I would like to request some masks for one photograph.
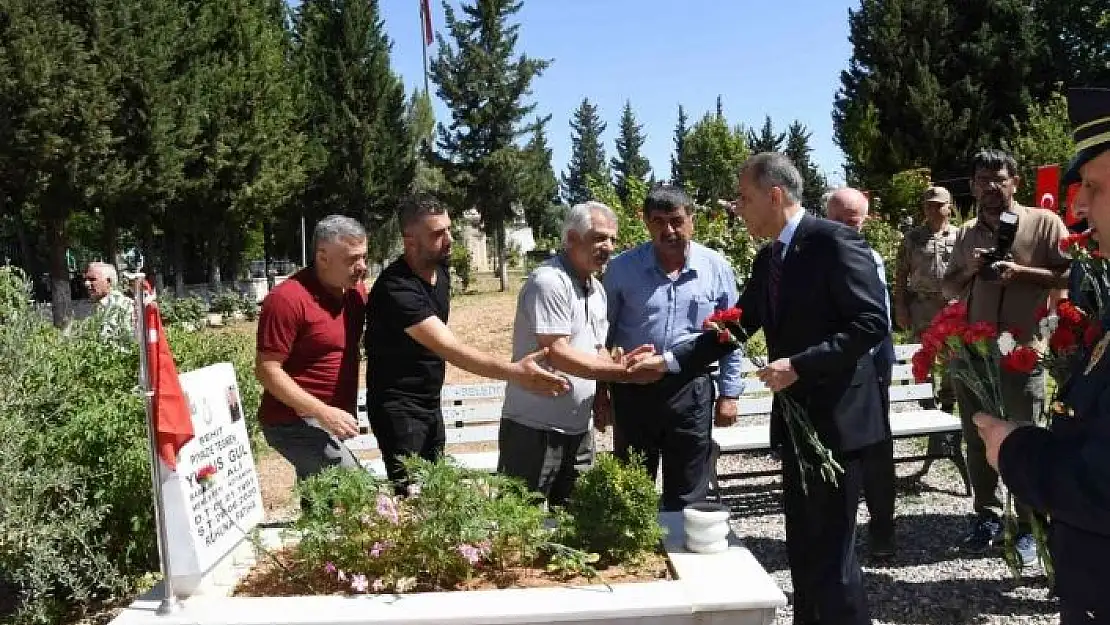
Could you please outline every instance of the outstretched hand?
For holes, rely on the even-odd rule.
[[[530,392],[553,397],[564,394],[570,390],[569,381],[562,375],[549,371],[539,362],[546,357],[548,352],[547,347],[538,351],[528,354],[516,363],[519,370],[517,377],[514,381]]]

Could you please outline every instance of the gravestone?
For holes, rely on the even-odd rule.
[[[160,463],[163,493],[163,510],[168,540],[167,551],[175,592],[181,596],[191,595],[205,574],[225,556],[237,547],[264,517],[259,481],[254,462],[234,369],[230,363],[220,363],[180,375],[180,382],[190,408],[195,436],[180,450],[176,471],[171,471]],[[198,479],[198,472],[215,470],[207,484]]]

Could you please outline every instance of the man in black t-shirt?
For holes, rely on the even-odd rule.
[[[377,279],[369,295],[366,334],[368,410],[371,429],[377,439],[389,479],[402,491],[408,485],[401,458],[414,454],[432,461],[443,454],[445,443],[445,429],[439,399],[445,375],[445,361],[483,377],[512,381],[533,392],[555,396],[570,389],[565,378],[547,371],[537,361],[544,353],[538,351],[514,363],[502,362],[460,342],[447,326],[450,303],[450,277],[445,265],[451,249],[450,220],[443,205],[427,195],[404,199],[400,211],[405,253],[387,267]]]

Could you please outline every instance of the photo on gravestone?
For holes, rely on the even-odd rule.
[[[232,423],[233,422],[238,422],[243,418],[243,414],[239,398],[238,388],[233,384],[227,388],[227,399]]]

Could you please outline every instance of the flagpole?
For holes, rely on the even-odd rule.
[[[430,100],[428,68],[428,44],[426,32],[429,27],[431,17],[425,9],[426,4],[424,0],[420,0],[419,9],[421,20],[420,25],[421,29],[420,36],[422,43],[423,71],[425,94]]]
[[[148,352],[149,340],[147,333],[145,307],[146,299],[144,274],[140,272],[127,276],[132,278],[136,319],[135,329],[139,354],[139,378],[145,406],[155,519],[157,531],[157,543],[161,573],[163,578],[164,595],[156,613],[160,615],[167,615],[179,611],[183,605],[175,594],[168,555],[168,540],[163,512],[162,482],[160,478],[160,460],[158,456],[153,404],[154,391],[151,384]]]

